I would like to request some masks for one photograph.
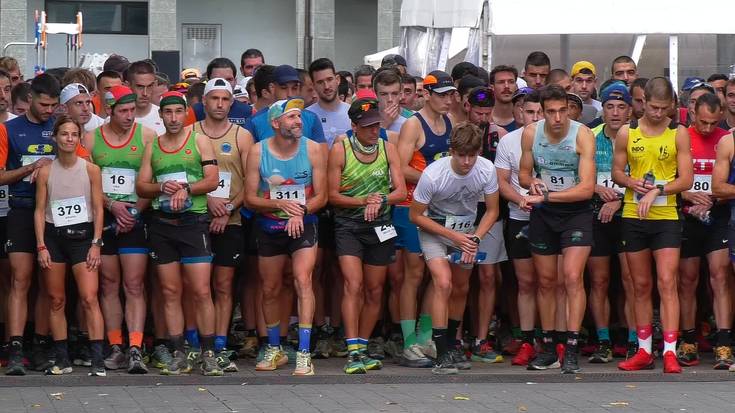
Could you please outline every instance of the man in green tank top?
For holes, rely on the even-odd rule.
[[[108,341],[112,349],[105,362],[106,368],[112,370],[118,369],[126,365],[129,373],[143,374],[147,372],[141,351],[146,314],[145,281],[149,251],[144,225],[139,214],[150,206],[150,200],[136,197],[135,188],[135,177],[141,165],[144,149],[156,137],[155,132],[135,122],[135,105],[136,95],[127,86],[117,85],[104,94],[109,109],[109,122],[85,134],[83,143],[91,155],[91,160],[102,169],[105,213],[105,229],[103,233],[100,298]],[[123,312],[120,296],[120,285],[121,277],[125,284],[125,320],[129,335],[130,350],[127,356],[122,351],[123,342],[122,331]]]
[[[368,356],[367,350],[368,339],[381,313],[383,290],[388,264],[395,260],[395,232],[390,215],[390,206],[406,198],[405,182],[401,171],[397,150],[394,145],[380,139],[379,135],[381,118],[377,99],[365,98],[355,100],[348,111],[352,124],[353,135],[335,143],[330,152],[328,168],[329,198],[330,204],[334,207],[336,252],[344,279],[344,293],[342,301],[342,313],[349,358],[344,370],[347,374],[364,373],[368,370],[380,368],[383,363]],[[397,184],[391,191],[391,183]]]
[[[184,127],[186,112],[186,100],[180,92],[168,92],[162,95],[159,111],[167,131],[147,145],[136,182],[137,196],[154,199],[154,212],[149,232],[152,259],[157,269],[163,295],[166,324],[174,352],[172,361],[160,370],[162,374],[173,375],[190,372],[192,368],[184,351],[184,320],[182,302],[184,278],[188,289],[186,296],[195,302],[197,324],[201,340],[201,367],[203,375],[223,375],[215,359],[214,350],[214,308],[212,303],[210,282],[212,254],[210,248],[206,194],[216,189],[218,182],[218,166],[209,138],[204,135],[198,135],[189,127]]]

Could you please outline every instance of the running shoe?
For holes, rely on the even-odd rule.
[[[91,366],[89,371],[88,376],[93,377],[106,377],[106,370],[103,364],[102,365],[96,366]]]
[[[168,348],[165,344],[160,344],[156,346],[155,345],[153,354],[151,356],[151,360],[155,368],[162,369],[170,365],[173,361],[173,357],[170,352]]]
[[[330,357],[346,357],[349,353],[343,334],[336,332],[329,338],[330,349],[331,347]]]
[[[265,356],[266,350],[268,348],[268,344],[264,342],[265,343],[260,344],[256,357],[256,363],[258,363],[262,361]]]
[[[557,353],[552,351],[553,352],[542,352],[538,353],[534,359],[528,363],[527,368],[529,370],[544,370],[551,369],[560,368],[560,362]]]
[[[479,344],[473,346],[472,353],[471,357],[472,361],[477,361],[487,363],[501,363],[505,360],[502,355],[494,351],[492,345],[486,340],[482,340]]]
[[[418,368],[425,368],[432,367],[434,364],[429,358],[424,355],[420,347],[416,344],[414,344],[409,347],[403,350],[399,359],[399,364],[405,367]]]
[[[618,362],[618,369],[626,371],[649,370],[655,367],[654,359],[652,355],[647,352],[643,349],[639,349],[637,353],[633,356],[624,361]]]
[[[697,344],[693,344],[687,343],[682,342],[676,352],[676,356],[680,364],[687,367],[699,365],[698,349]]]
[[[8,362],[5,373],[6,375],[15,376],[22,376],[26,375],[26,370],[23,361],[22,349],[22,345],[17,342],[13,342],[9,347]]]
[[[437,358],[437,354],[436,347],[434,342],[430,340],[426,343],[422,344],[419,344],[422,353],[427,357],[431,359],[435,359]]]
[[[565,352],[561,368],[561,374],[575,374],[580,372],[581,370],[579,366],[578,360],[578,356],[577,352],[569,349]]]
[[[49,352],[47,348],[47,343],[43,342],[44,343],[34,343],[32,347],[31,365],[33,366],[32,370],[39,371],[44,371],[49,368],[52,364],[51,357],[49,357]]]
[[[455,367],[459,370],[467,370],[471,369],[471,363],[465,354],[461,345],[452,346],[448,349],[448,353],[450,354],[452,361]]]
[[[111,370],[115,370],[126,367],[127,362],[127,358],[122,350],[119,345],[111,345],[111,351],[107,358],[104,359],[104,365],[106,369]]]
[[[60,375],[69,374],[73,371],[71,362],[66,358],[61,358],[60,360],[58,359],[49,367],[45,371],[45,375]]]
[[[521,366],[527,366],[531,360],[535,357],[536,353],[533,347],[530,343],[522,343],[520,348],[516,355],[512,358],[511,363],[512,365]]]
[[[91,358],[91,353],[88,344],[79,344],[76,350],[72,361],[73,365],[78,366],[84,366],[88,367],[92,365]]]
[[[398,334],[392,334],[385,345],[385,353],[391,357],[396,360],[402,355],[404,343],[402,335]]]
[[[373,358],[368,355],[367,351],[363,350],[358,352],[360,358],[366,370],[380,370],[383,366],[381,361]]]
[[[665,352],[663,357],[664,363],[664,373],[682,373],[682,368],[679,361],[677,357],[672,350]]]
[[[381,360],[385,359],[385,342],[383,338],[379,336],[374,338],[369,338],[367,346],[367,353],[372,359]]]
[[[560,343],[559,342],[556,346],[556,354],[559,361],[561,364],[563,361],[563,360],[565,353],[565,345]]]
[[[311,359],[311,353],[307,350],[303,350],[296,353],[296,367],[293,373],[294,376],[310,376],[315,374],[313,365]]]
[[[732,349],[728,346],[718,346],[714,348],[715,357],[715,361],[714,370],[727,370],[734,364]]]
[[[613,357],[618,358],[623,358],[627,357],[627,346],[622,344],[614,344],[612,348],[612,351]]]
[[[230,359],[227,353],[223,351],[216,353],[216,359],[217,363],[221,369],[225,372],[237,372],[238,368],[234,361]]]
[[[519,339],[515,338],[511,338],[511,340],[504,346],[502,350],[503,354],[514,355],[518,354],[523,344],[523,341]]]
[[[192,366],[187,358],[186,354],[184,352],[176,350],[172,355],[171,362],[167,365],[160,369],[160,374],[165,375],[178,375],[188,373],[190,373],[192,369]]]
[[[248,336],[243,339],[242,346],[239,351],[238,355],[243,358],[256,358],[258,351],[258,338],[253,336]]]
[[[145,363],[144,363],[141,350],[137,347],[130,347],[128,352],[127,371],[130,374],[148,374],[148,369]]]
[[[290,342],[282,346],[282,350],[286,356],[288,364],[295,364],[297,351],[295,347],[294,347]]]
[[[637,353],[639,349],[638,343],[637,341],[635,342],[628,342],[627,347],[626,360],[631,358],[635,356]]]
[[[353,351],[348,354],[347,362],[342,370],[347,374],[366,374],[367,370],[360,356],[359,352]]]
[[[213,351],[212,350],[208,350],[201,353],[200,358],[200,364],[201,372],[203,376],[223,376],[223,371],[218,362]]]
[[[256,364],[256,371],[274,371],[279,367],[284,365],[288,363],[288,356],[284,352],[281,346],[272,346],[268,345],[265,350],[263,360]]]
[[[439,375],[451,375],[458,374],[458,368],[454,365],[453,360],[451,354],[447,353],[439,357],[434,365],[432,369],[432,374]]]
[[[319,338],[316,343],[314,352],[313,354],[313,358],[322,359],[328,359],[332,351],[330,343],[327,338]]]
[[[192,366],[195,366],[201,363],[201,349],[197,348],[198,349],[190,349],[187,353],[187,358],[189,362]]]
[[[597,349],[589,358],[589,362],[595,364],[599,364],[608,363],[613,360],[613,354],[612,349],[609,343],[601,343]]]

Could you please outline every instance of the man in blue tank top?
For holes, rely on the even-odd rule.
[[[527,368],[531,370],[542,370],[560,367],[559,358],[554,350],[553,336],[557,307],[556,292],[560,254],[567,297],[567,337],[562,369],[562,373],[575,373],[580,372],[577,355],[579,331],[586,307],[586,300],[583,281],[584,268],[592,245],[592,231],[593,219],[590,201],[594,193],[595,177],[595,141],[591,131],[585,126],[568,118],[567,92],[559,86],[553,85],[540,89],[540,100],[544,115],[543,120],[525,127],[522,137],[522,153],[519,176],[520,185],[529,189],[531,193],[520,201],[519,207],[531,211],[529,241],[538,280],[537,300],[542,329],[543,349]]]

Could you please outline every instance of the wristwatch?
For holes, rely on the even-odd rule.
[[[189,184],[190,183],[183,182],[185,183],[181,183],[181,184],[186,190],[188,194],[191,194],[191,188]]]
[[[477,235],[474,235],[470,237],[468,238],[477,244],[480,244],[481,240]]]
[[[96,238],[92,240],[91,244],[98,247],[103,247],[104,245],[103,239],[99,238]]]
[[[665,193],[664,189],[664,185],[661,184],[657,184],[656,187],[660,192],[660,195],[664,195]]]
[[[234,206],[233,204],[228,202],[228,203],[225,204],[225,209],[226,209],[228,213],[230,213],[234,210]]]

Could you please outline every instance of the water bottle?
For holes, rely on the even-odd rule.
[[[644,178],[644,186],[647,185],[654,185],[655,181],[655,176],[652,170],[650,170],[644,175],[643,180]]]
[[[530,231],[529,225],[524,225],[526,226],[522,227],[520,231],[516,234],[515,238],[518,239],[529,239],[529,229]]]
[[[130,207],[126,207],[126,208],[136,221],[136,226],[141,214],[137,208],[133,206],[128,206]],[[115,219],[111,223],[103,227],[103,232],[106,231],[111,231],[116,232],[118,227]]]
[[[139,216],[139,211],[136,207],[132,206],[131,207],[127,207],[128,212],[137,220]]]
[[[689,206],[685,206],[682,210],[684,213],[688,215],[693,217],[705,225],[711,225],[712,223],[712,219],[709,210],[704,213],[705,214],[699,215],[690,213],[690,208]]]
[[[450,254],[445,257],[450,263],[458,264],[461,263],[462,252],[455,252],[451,254]],[[475,257],[475,263],[479,263],[485,260],[487,256],[488,255],[484,252],[478,252]]]
[[[171,203],[170,199],[167,199],[160,202],[160,207],[161,211],[168,213],[179,213],[184,212],[191,208],[193,204],[191,198],[187,198],[185,201],[182,209],[175,211],[174,212],[171,208]]]

